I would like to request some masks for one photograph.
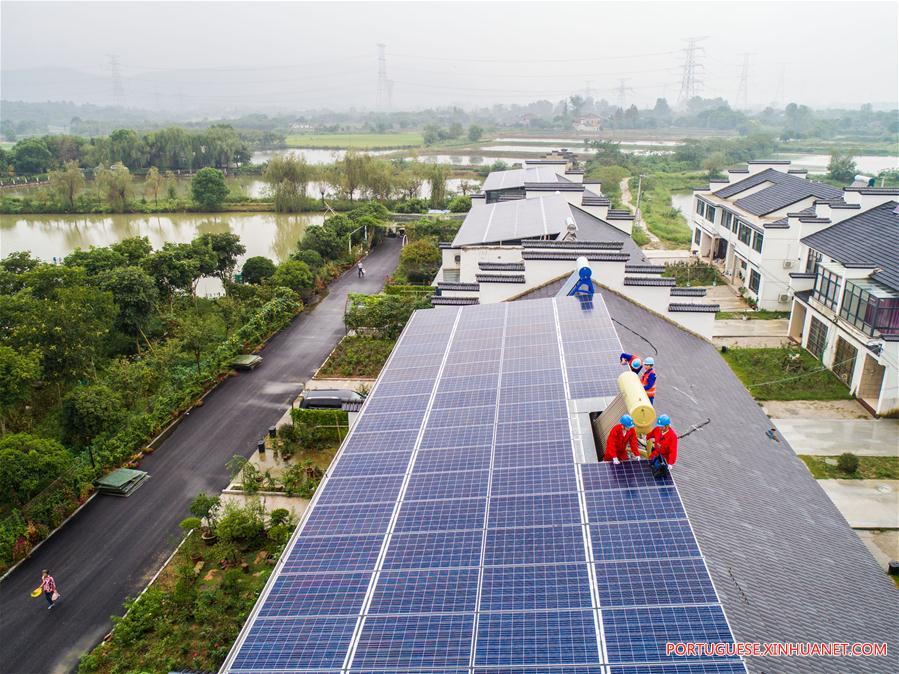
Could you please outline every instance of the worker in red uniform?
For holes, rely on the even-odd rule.
[[[630,448],[631,453],[637,460],[641,459],[637,444],[637,439],[635,425],[633,418],[629,415],[625,414],[620,418],[620,422],[613,427],[610,432],[607,439],[605,453],[603,459],[605,461],[612,461],[617,464],[622,461],[627,461],[629,457],[626,449]]]
[[[631,371],[639,376],[641,370],[643,366],[641,359],[637,355],[622,352],[620,355],[620,363],[629,365]]]
[[[650,404],[654,405],[654,398],[656,394],[656,374],[654,370],[654,359],[651,357],[646,357],[643,363],[645,369],[639,375],[641,382],[648,397]]]
[[[675,464],[677,460],[678,440],[677,434],[671,426],[670,417],[665,414],[658,416],[657,425],[647,436],[648,439],[652,439],[652,451],[648,460],[652,460],[656,455],[661,454],[669,466]]]

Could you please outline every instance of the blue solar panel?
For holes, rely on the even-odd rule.
[[[488,473],[483,471],[463,471],[432,473],[422,473],[416,472],[410,479],[404,498],[406,500],[435,500],[453,498],[487,497]]]
[[[488,530],[485,560],[485,565],[538,564],[574,562],[586,562],[582,527],[537,527],[517,529]]]
[[[457,569],[433,569],[418,571],[405,570],[394,572],[382,572],[379,578],[369,613],[376,614],[458,613],[475,611],[476,604],[479,570],[474,568]]]
[[[401,506],[395,529],[398,532],[440,531],[474,529],[482,529],[484,525],[484,517],[486,509],[486,499],[456,499],[436,501],[405,501]]]
[[[577,484],[575,468],[570,464],[560,464],[547,466],[518,468],[494,471],[491,490],[491,496],[497,496],[577,492]]]
[[[383,535],[353,536],[321,536],[303,535],[297,540],[290,553],[285,560],[282,573],[326,571],[351,571],[373,569],[383,542]]]
[[[489,511],[489,528],[495,528],[553,525],[572,525],[581,523],[581,514],[577,494],[543,494],[523,496],[492,498]]]
[[[600,659],[598,650],[593,611],[561,611],[557,612],[545,612],[481,614],[479,618],[475,662],[479,665],[586,664],[596,663]]]
[[[231,666],[231,672],[261,672],[273,669],[298,668],[308,667],[311,662],[322,668],[342,666],[356,625],[356,617],[334,617],[282,620],[258,620],[253,623],[247,635],[244,647],[239,650]]]
[[[686,517],[683,506],[675,489],[670,487],[661,488],[625,489],[586,492],[587,510],[589,522],[634,521],[664,519],[677,519]]]
[[[479,566],[483,533],[479,530],[449,532],[433,532],[413,534],[392,534],[383,568],[388,569],[445,568],[467,566]]]
[[[588,566],[580,564],[557,564],[555,565],[491,567],[484,568],[482,588],[481,610],[488,611],[591,609],[593,605],[588,578]]]
[[[401,475],[405,473],[410,461],[412,451],[400,451],[353,454],[342,454],[334,467],[329,471],[332,477],[367,476],[394,475]]]
[[[673,481],[652,479],[646,463],[574,465],[568,398],[616,395],[620,345],[601,297],[589,305],[566,299],[424,311],[413,316],[305,518],[222,671],[279,674],[289,671],[374,674],[680,674],[742,671],[740,663],[666,660],[660,652],[666,641],[728,641],[732,639]]]
[[[278,577],[259,615],[264,618],[273,617],[305,617],[329,615],[356,615],[360,612],[367,589],[371,579],[371,573],[311,573],[285,575]]]
[[[605,463],[591,464],[585,464],[581,466],[584,488],[588,491],[594,490],[672,486],[673,484],[670,473],[660,478],[653,477],[648,461],[627,461],[617,465]]]
[[[665,644],[671,642],[732,643],[733,639],[720,606],[703,606],[699,607],[665,607],[610,609],[603,609],[602,614],[606,646],[610,663],[634,662],[638,663],[659,662],[684,658],[675,655],[665,656]]]
[[[591,525],[590,529],[593,552],[593,558],[598,561],[607,561],[674,558],[699,556],[700,552],[687,519],[665,521],[614,523]]]
[[[359,642],[353,661],[353,667],[370,668],[386,668],[389,672],[408,667],[455,667],[467,665],[470,659],[473,618],[472,614],[449,615],[393,616],[389,617],[371,616],[367,618],[359,638]]]
[[[635,574],[632,565],[623,565],[618,561],[596,564],[596,575],[601,607],[612,607],[716,603],[717,598],[702,557],[683,559],[666,559],[638,562],[639,572]]]

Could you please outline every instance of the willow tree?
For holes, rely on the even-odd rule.
[[[316,178],[315,167],[308,165],[305,159],[292,156],[279,155],[272,158],[267,164],[264,174],[264,179],[271,186],[274,198],[275,210],[281,212],[295,212],[301,209],[303,199],[306,195],[308,183]]]
[[[76,161],[72,160],[65,163],[64,169],[49,172],[49,180],[51,190],[62,206],[67,210],[71,210],[74,206],[74,202],[76,197],[85,184],[84,178],[81,170]]]

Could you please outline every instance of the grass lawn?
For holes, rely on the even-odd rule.
[[[828,464],[825,459],[834,459],[838,457],[832,457],[800,455],[801,459],[805,462],[813,476],[817,479],[899,479],[899,457],[859,456],[859,469],[854,473],[846,473],[837,466]]]
[[[660,238],[668,248],[679,249],[689,249],[691,238],[691,230],[684,216],[671,205],[672,192],[688,190],[698,184],[708,183],[706,173],[685,172],[684,173],[654,174],[644,177],[640,209],[650,231]],[[630,181],[631,194],[636,198],[637,190],[637,178],[633,177]]]
[[[716,313],[715,320],[769,320],[786,319],[790,317],[790,312],[786,311],[779,311],[760,310],[756,311],[721,311]]]
[[[803,349],[784,347],[780,348],[731,348],[721,354],[756,400],[831,400],[852,399],[848,389],[831,371],[823,368],[822,364]]]
[[[318,373],[318,377],[360,377],[373,378],[377,377],[393,348],[395,341],[390,339],[384,339],[362,336],[348,336],[341,341]]]
[[[286,142],[289,147],[352,149],[386,149],[416,147],[421,146],[423,142],[423,135],[418,132],[405,132],[380,134],[372,133],[346,134],[291,134],[286,137]]]

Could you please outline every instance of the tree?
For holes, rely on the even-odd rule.
[[[119,394],[104,384],[94,384],[75,387],[64,399],[62,411],[62,422],[64,434],[67,442],[80,449],[86,448],[100,435],[115,430],[126,415],[124,404]]]
[[[847,153],[833,152],[828,167],[828,173],[829,177],[835,180],[843,182],[848,182],[852,180],[856,174],[857,170],[856,164],[851,154]]]
[[[725,154],[719,151],[710,154],[702,161],[702,168],[708,172],[709,178],[714,178],[719,175],[726,165],[727,161]]]
[[[298,293],[302,293],[311,289],[314,283],[314,276],[306,263],[296,260],[287,260],[279,265],[270,280],[271,285],[278,287],[286,287]]]
[[[316,172],[314,168],[306,163],[305,159],[289,155],[275,155],[267,164],[263,177],[266,182],[271,186],[274,198],[275,210],[281,212],[296,212],[300,210],[306,195],[308,183],[315,178]]]
[[[299,246],[301,250],[313,250],[319,253],[323,259],[331,261],[339,259],[344,250],[345,242],[342,242],[333,228],[326,224],[321,226],[311,226],[307,228],[301,241]]]
[[[471,208],[472,202],[470,196],[459,195],[450,200],[447,207],[451,212],[458,213],[468,212]]]
[[[418,284],[430,283],[440,268],[441,260],[441,251],[434,242],[428,239],[421,239],[410,243],[402,249],[397,270],[398,275],[405,278],[409,283]]]
[[[276,268],[275,264],[268,258],[263,256],[255,256],[247,259],[243,266],[241,274],[243,282],[256,285],[261,283],[272,276],[275,272]],[[306,251],[310,253],[315,251]]]
[[[449,175],[449,169],[445,166],[438,163],[428,167],[428,179],[431,189],[430,202],[431,208],[442,208],[446,199],[446,181]]]
[[[117,212],[123,212],[127,209],[132,193],[132,177],[127,167],[121,163],[117,163],[107,168],[100,166],[94,172],[96,184],[104,195],[110,207]]]
[[[453,122],[449,127],[446,135],[451,139],[455,139],[461,137],[464,130],[462,125],[458,122]]]
[[[424,127],[423,136],[423,143],[428,146],[437,143],[441,138],[441,130],[436,125],[428,125]]]
[[[468,133],[468,137],[469,141],[474,142],[479,141],[483,133],[483,128],[475,124],[469,125]]]
[[[99,275],[125,265],[126,258],[111,247],[92,247],[87,250],[77,248],[64,259],[64,264],[69,267],[82,267],[87,274],[88,279],[96,279]]]
[[[313,272],[322,266],[323,262],[322,256],[316,250],[300,250],[290,255],[291,259],[305,262]]]
[[[28,400],[30,396],[32,387],[40,375],[40,357],[34,353],[21,353],[10,347],[0,344],[0,433],[5,433],[5,421],[10,411],[18,405]]]
[[[212,268],[201,268],[203,274],[217,277],[223,281],[231,279],[239,257],[246,252],[245,246],[241,243],[238,235],[230,233],[205,233],[194,239],[191,244],[198,252],[198,258],[203,259],[204,255],[210,255],[213,262]]]
[[[50,172],[49,176],[50,188],[59,202],[66,211],[71,210],[74,206],[75,198],[84,186],[85,181],[81,170],[76,161],[70,161],[65,164],[63,169]]]
[[[148,197],[153,196],[154,204],[158,206],[158,201],[159,193],[164,189],[165,179],[160,173],[158,169],[153,165],[148,171],[144,183],[144,194]]]
[[[19,432],[0,439],[0,502],[14,506],[22,506],[59,476],[71,462],[71,454],[57,441]]]
[[[163,247],[146,258],[144,266],[148,273],[153,277],[161,296],[169,300],[170,305],[176,291],[193,292],[194,285],[201,275],[199,263],[195,256],[195,251],[190,244],[183,244],[165,243]]]
[[[116,323],[117,328],[130,337],[136,338],[147,325],[152,314],[158,298],[158,292],[153,278],[140,267],[130,266],[115,269],[104,275],[101,286],[112,294],[113,300],[118,308]]]
[[[43,173],[51,166],[52,156],[44,140],[39,138],[28,138],[21,141],[14,146],[13,163],[16,173],[20,175]]]
[[[41,265],[41,261],[31,256],[30,251],[19,251],[17,252],[12,252],[0,261],[0,268],[10,273],[18,275],[32,270]]]
[[[178,318],[175,322],[178,337],[184,350],[192,355],[195,361],[197,375],[201,375],[201,359],[206,349],[220,341],[226,332],[224,321],[217,314],[195,312]]]
[[[112,250],[123,256],[127,265],[140,265],[152,252],[152,247],[147,237],[130,237],[110,246]]]
[[[192,197],[195,203],[204,210],[209,211],[219,210],[225,198],[229,192],[222,171],[209,167],[200,170],[193,178],[191,183]]]

